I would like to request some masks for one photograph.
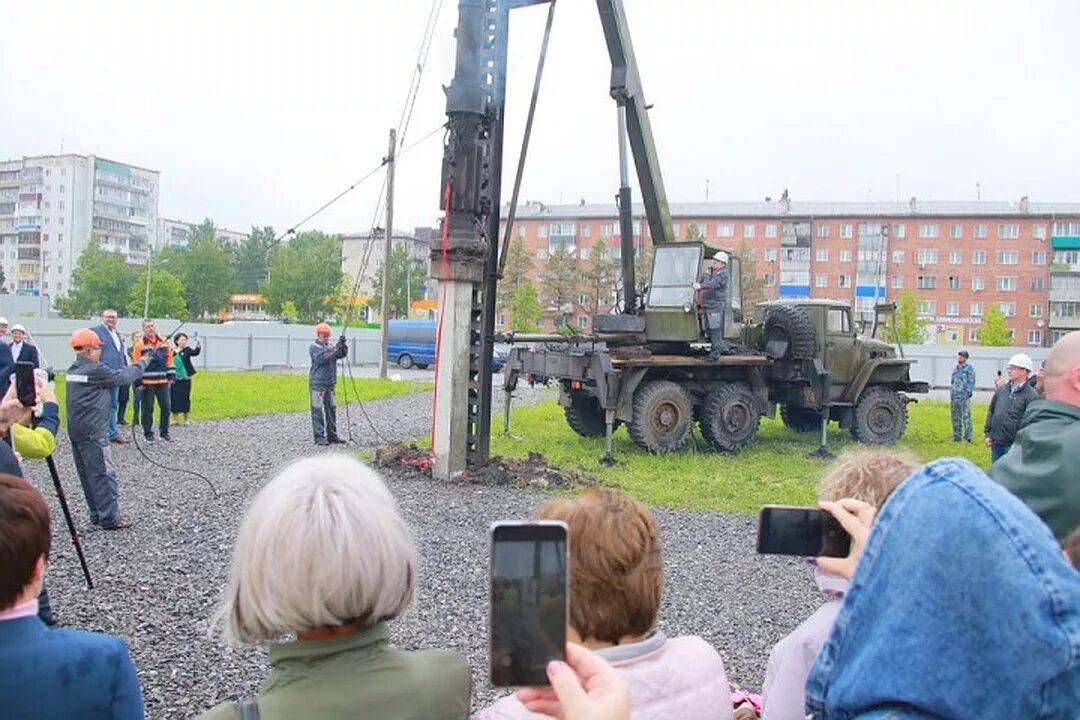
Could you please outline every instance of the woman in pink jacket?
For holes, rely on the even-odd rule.
[[[668,638],[656,627],[663,586],[663,564],[658,526],[647,507],[612,489],[592,488],[575,499],[557,499],[542,505],[537,518],[566,521],[570,531],[571,569],[571,591],[568,639],[591,649],[612,665],[630,687],[631,715],[635,720],[731,720],[731,691],[722,661],[715,649],[698,636]],[[476,720],[540,719],[546,717],[529,712],[514,695],[503,698],[474,716]]]
[[[832,629],[835,619],[841,608],[849,583],[846,579],[815,568],[815,580],[827,601],[774,647],[770,654],[763,691],[764,708],[761,720],[804,720],[806,716],[804,687],[811,668]],[[857,449],[842,453],[826,474],[821,483],[821,499],[835,501],[845,498],[859,499],[879,508],[896,487],[922,465],[918,459],[909,452],[878,449]]]

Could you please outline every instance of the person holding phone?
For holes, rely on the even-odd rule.
[[[176,375],[176,380],[171,387],[171,408],[173,422],[178,425],[186,425],[190,423],[192,379],[197,372],[191,358],[199,355],[201,351],[201,345],[197,338],[193,339],[194,347],[188,346],[188,337],[186,333],[179,332],[174,335],[173,340],[175,349],[174,360]]]
[[[148,348],[137,362],[121,370],[110,369],[100,362],[102,340],[92,329],[79,329],[72,334],[69,343],[76,354],[76,360],[68,369],[66,377],[67,385],[66,404],[69,436],[76,469],[88,506],[91,523],[106,530],[115,530],[131,526],[129,522],[120,516],[118,500],[118,482],[108,437],[108,421],[111,405],[111,388],[139,380],[151,361],[152,350]]]
[[[820,503],[852,535],[851,552],[847,558],[819,558],[819,565],[851,580],[851,590],[806,682],[807,711],[812,718],[884,717],[907,708],[925,717],[1001,720],[1020,718],[1075,718],[1080,692],[1080,573],[1070,566],[1052,534],[1028,507],[966,459],[946,458],[929,463],[903,482],[877,513],[869,504],[853,499]]]
[[[574,499],[556,499],[543,504],[537,514],[539,520],[565,522],[569,529],[570,563],[570,612],[567,630],[568,650],[574,643],[585,646],[610,663],[630,687],[631,697],[636,699],[630,709],[635,719],[668,718],[723,720],[732,718],[731,690],[721,658],[714,648],[698,636],[668,638],[657,626],[663,586],[663,565],[659,528],[648,508],[623,493],[607,488],[590,488]],[[528,719],[529,709],[518,695],[509,695],[474,716],[476,720]]]
[[[397,718],[412,720],[465,720],[470,707],[470,675],[465,659],[455,653],[437,650],[403,651],[391,647],[389,623],[406,611],[413,599],[418,564],[412,535],[389,490],[375,470],[352,457],[333,453],[299,459],[284,468],[259,491],[241,520],[224,597],[214,619],[228,641],[270,646],[271,674],[257,698],[220,704],[200,716],[203,720],[240,719],[240,706],[254,707],[261,720],[340,717]]]

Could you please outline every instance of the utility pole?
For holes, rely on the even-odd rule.
[[[383,379],[387,378],[388,366],[387,354],[388,350],[388,329],[390,310],[390,283],[392,246],[394,177],[396,144],[396,130],[392,127],[389,132],[389,144],[387,160],[386,219],[385,236],[385,247],[382,278],[382,291],[381,306],[382,326],[381,349],[379,367],[380,371],[379,376]]]
[[[147,276],[144,300],[144,309],[143,318],[145,319],[149,317],[149,308],[151,284],[151,279],[152,259],[153,247],[148,245],[147,272]]]

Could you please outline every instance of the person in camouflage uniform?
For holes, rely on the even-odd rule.
[[[957,364],[952,373],[951,380],[951,411],[953,435],[953,442],[967,441],[972,443],[972,419],[970,403],[975,387],[975,371],[968,362],[969,354],[965,349],[958,353]]]

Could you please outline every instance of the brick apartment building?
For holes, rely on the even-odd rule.
[[[1002,308],[1017,345],[1045,346],[1080,325],[1080,202],[1056,203],[976,201],[923,202],[914,198],[908,203],[809,202],[781,201],[737,203],[673,203],[671,209],[674,237],[684,239],[693,224],[707,242],[735,251],[744,248],[764,282],[765,298],[822,298],[850,302],[862,319],[870,319],[873,303],[894,300],[902,290],[911,290],[921,299],[920,312],[927,320],[931,341],[941,344],[976,344],[983,315],[993,302]],[[547,205],[533,202],[518,209],[514,235],[522,238],[538,273],[555,247],[572,248],[586,267],[596,241],[603,237],[614,257],[618,257],[618,223],[615,205]],[[635,245],[650,241],[642,208],[635,206]],[[587,298],[579,297],[583,302],[573,315],[579,328],[588,329]],[[505,328],[506,317],[500,313],[496,326]],[[547,317],[546,328],[553,328],[552,317]]]

